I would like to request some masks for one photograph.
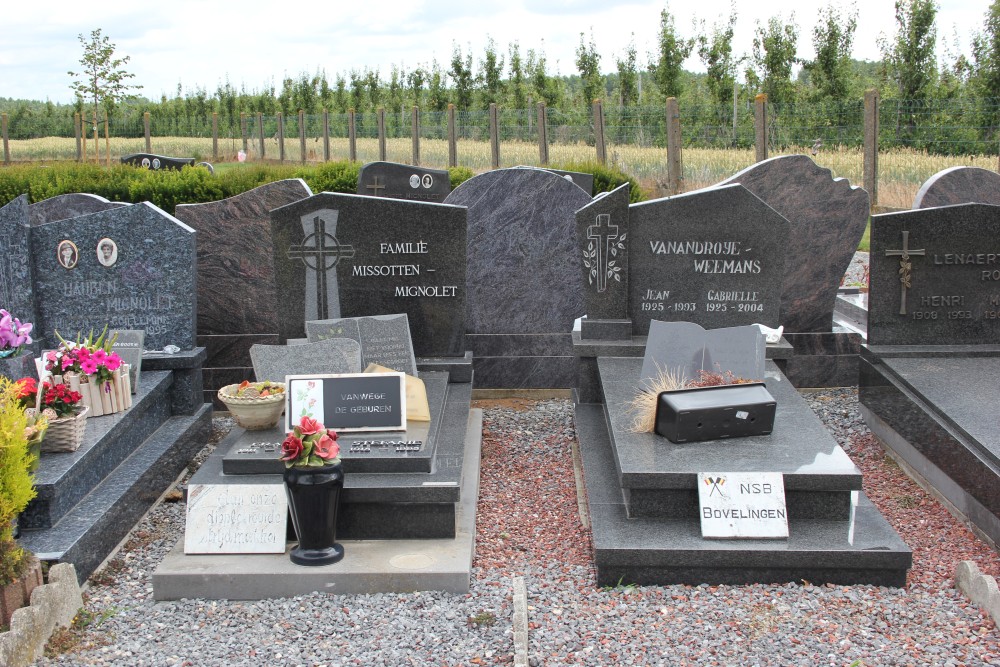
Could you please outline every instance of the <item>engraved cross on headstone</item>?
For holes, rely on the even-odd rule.
[[[598,214],[596,224],[587,227],[587,238],[597,241],[597,277],[598,293],[604,292],[607,287],[607,276],[609,256],[612,241],[618,238],[618,225],[610,225],[610,214]]]
[[[898,271],[900,276],[901,290],[901,302],[899,314],[906,315],[906,299],[907,291],[911,286],[911,275],[912,265],[910,261],[910,256],[925,256],[925,249],[910,249],[908,243],[909,231],[902,231],[902,248],[894,250],[886,249],[886,256],[900,257],[900,267]]]
[[[379,194],[379,190],[385,190],[386,186],[380,183],[380,175],[375,175],[373,184],[366,186],[366,188],[373,191],[371,194],[373,196],[383,196]]]
[[[305,237],[301,245],[291,245],[287,251],[287,258],[301,260],[310,271],[306,274],[306,319],[326,319],[332,317],[339,317],[339,295],[335,268],[341,259],[354,257],[355,251],[353,246],[340,243],[335,236],[338,211],[324,210],[303,217],[302,221]],[[323,215],[329,215],[333,219],[327,220]],[[312,230],[308,229],[311,222]]]

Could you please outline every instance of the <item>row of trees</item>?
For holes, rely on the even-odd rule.
[[[115,59],[114,46],[96,29],[88,42],[81,34],[83,71],[71,86],[78,94],[76,105],[0,99],[0,110],[10,114],[12,137],[72,133],[71,114],[101,107],[101,114],[136,117],[149,110],[163,131],[196,131],[214,111],[220,115],[224,126],[232,128],[241,114],[292,115],[301,109],[311,116],[325,109],[335,114],[354,109],[362,113],[383,107],[403,118],[412,105],[427,111],[443,111],[452,103],[461,111],[483,110],[494,102],[507,109],[526,109],[540,100],[572,122],[586,124],[591,99],[604,98],[606,109],[662,105],[664,98],[678,97],[682,108],[711,108],[712,120],[720,127],[735,127],[741,100],[745,107],[757,92],[765,92],[773,105],[858,105],[865,89],[879,88],[883,99],[906,101],[898,121],[912,131],[921,121],[919,109],[936,100],[1000,100],[1000,0],[993,0],[968,56],[949,49],[946,62],[938,62],[935,0],[896,0],[894,34],[881,41],[882,60],[876,63],[856,61],[852,56],[858,14],[856,8],[842,9],[831,3],[820,9],[810,35],[816,56],[807,62],[797,59],[800,31],[795,23],[777,16],[757,25],[750,54],[735,54],[732,48],[737,15],[735,3],[728,17],[708,26],[703,20],[685,36],[667,7],[661,12],[656,50],[642,67],[633,39],[616,59],[612,73],[602,62],[593,37],[581,33],[575,61],[577,73],[563,77],[552,74],[543,48],[522,50],[516,41],[503,50],[490,38],[477,62],[470,49],[454,44],[450,63],[433,62],[408,71],[392,64],[387,75],[371,69],[328,75],[325,70],[284,78],[279,89],[272,82],[259,89],[236,88],[227,79],[212,92],[197,87],[186,91],[179,83],[175,95],[155,101],[135,96],[124,67],[128,58]],[[975,120],[990,137],[1000,125],[1000,115],[989,102]],[[682,63],[695,53],[707,71],[695,74],[683,69]]]

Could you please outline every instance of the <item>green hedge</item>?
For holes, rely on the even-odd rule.
[[[177,204],[216,201],[242,193],[266,183],[289,178],[302,178],[313,192],[331,192],[356,193],[361,163],[345,161],[324,163],[316,166],[298,166],[255,164],[221,164],[214,175],[201,167],[186,167],[180,171],[152,171],[125,165],[118,165],[107,168],[89,164],[56,164],[49,166],[25,166],[17,165],[0,168],[0,207],[26,192],[33,203],[62,194],[85,192],[101,196],[109,200],[133,203],[149,201],[172,215]],[[594,194],[611,190],[625,183],[630,183],[631,202],[642,201],[646,197],[634,179],[615,169],[589,162],[558,165],[558,169],[594,173]],[[458,167],[448,170],[453,189],[474,175],[469,168]]]

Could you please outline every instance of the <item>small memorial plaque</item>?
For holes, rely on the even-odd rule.
[[[287,501],[283,483],[271,484],[189,484],[184,549],[184,554],[222,554],[285,553]]]
[[[788,538],[787,514],[782,474],[777,472],[733,473],[713,473],[698,473],[699,511],[703,538]]]
[[[137,391],[140,375],[145,334],[145,330],[112,330],[108,332],[108,337],[115,340],[112,351],[118,354],[124,363],[129,365],[131,391],[134,395]]]
[[[289,405],[286,410],[286,431],[290,432],[303,416],[309,416],[338,431],[391,431],[406,430],[405,373],[360,373],[352,374],[287,376],[286,380]]]

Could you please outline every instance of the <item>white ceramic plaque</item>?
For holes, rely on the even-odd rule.
[[[699,508],[703,538],[788,538],[787,513],[782,474],[774,472],[736,473],[698,473]]]
[[[285,553],[286,543],[287,499],[283,483],[273,484],[190,484],[188,491],[184,554],[222,554]]]

